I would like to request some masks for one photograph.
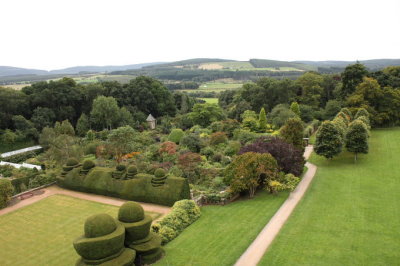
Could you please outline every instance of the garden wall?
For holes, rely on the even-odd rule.
[[[125,180],[112,178],[113,169],[108,168],[96,167],[90,171],[87,175],[80,174],[81,166],[70,171],[63,177],[62,176],[58,177],[58,184],[62,187],[69,189],[103,195],[121,198],[123,199],[157,204],[171,206],[177,201],[184,199],[190,199],[190,191],[187,179],[183,178],[170,176],[165,180],[165,185],[154,187],[151,182],[153,175],[143,174],[140,173],[136,175],[131,179]]]

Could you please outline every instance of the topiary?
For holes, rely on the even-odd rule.
[[[141,205],[137,203],[132,201],[128,201],[121,206],[118,213],[118,219],[122,222],[128,223],[132,223],[140,221],[144,219],[144,211],[142,206]]]
[[[165,170],[161,168],[157,168],[159,169],[156,169],[154,173],[155,177],[160,178],[165,176],[166,174]]]
[[[136,175],[138,171],[136,166],[132,165],[133,166],[129,166],[127,170],[128,173],[134,175]]]
[[[95,167],[95,163],[91,160],[85,160],[83,163],[82,168],[85,170],[89,170],[94,167]]]
[[[125,167],[127,166],[123,165],[120,164],[116,166],[116,170],[119,171],[123,171],[127,168]]]
[[[87,218],[84,225],[84,229],[85,237],[89,238],[93,238],[103,236],[111,233],[115,231],[117,227],[117,225],[115,221],[110,215],[106,214],[96,214],[98,215],[93,215]]]
[[[75,166],[79,164],[78,160],[74,158],[69,158],[67,161],[66,165],[69,166]]]

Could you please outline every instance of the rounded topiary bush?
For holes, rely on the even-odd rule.
[[[123,165],[120,164],[116,166],[116,169],[119,171],[123,171],[127,168],[125,167],[127,166]]]
[[[168,137],[168,140],[172,142],[175,142],[177,144],[179,143],[181,139],[184,135],[184,133],[182,129],[178,128],[174,129],[173,129]]]
[[[118,214],[118,219],[122,222],[128,223],[132,223],[140,221],[144,219],[144,212],[143,207],[139,204],[135,202],[131,201],[124,203],[120,208]]]
[[[69,166],[77,166],[75,165],[79,164],[78,160],[74,158],[69,158],[67,161],[66,165]]]
[[[159,169],[156,169],[154,173],[155,177],[160,178],[165,176],[166,174],[165,170],[161,168],[157,168]]]
[[[94,167],[95,167],[95,163],[91,160],[85,160],[83,163],[82,168],[86,170],[88,170]]]
[[[127,170],[129,174],[136,175],[138,171],[136,166],[132,165],[133,166],[129,166]]]
[[[111,233],[115,231],[117,227],[116,221],[109,215],[107,214],[98,214],[88,217],[86,220],[84,226],[85,237],[90,238],[98,237],[106,235]]]

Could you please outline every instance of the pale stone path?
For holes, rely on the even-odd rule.
[[[8,213],[20,208],[34,203],[39,201],[52,195],[65,195],[81,199],[117,206],[121,206],[126,200],[115,198],[99,195],[80,192],[68,190],[61,188],[56,185],[53,185],[42,189],[44,193],[22,200],[14,205],[5,208],[0,210],[0,215]],[[162,216],[170,212],[171,208],[154,204],[138,202],[143,206],[144,210],[150,212],[154,212],[162,214]]]
[[[315,175],[317,168],[315,165],[307,162],[306,165],[308,169],[301,181],[293,192],[292,191],[287,199],[259,234],[253,242],[238,260],[235,264],[235,266],[250,266],[257,265],[272,242],[279,232],[282,227],[289,217],[298,203],[305,193]],[[313,146],[307,146],[303,156],[308,159],[313,150]]]

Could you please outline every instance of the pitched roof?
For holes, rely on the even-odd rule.
[[[156,121],[156,120],[150,113],[146,120],[147,122]]]

